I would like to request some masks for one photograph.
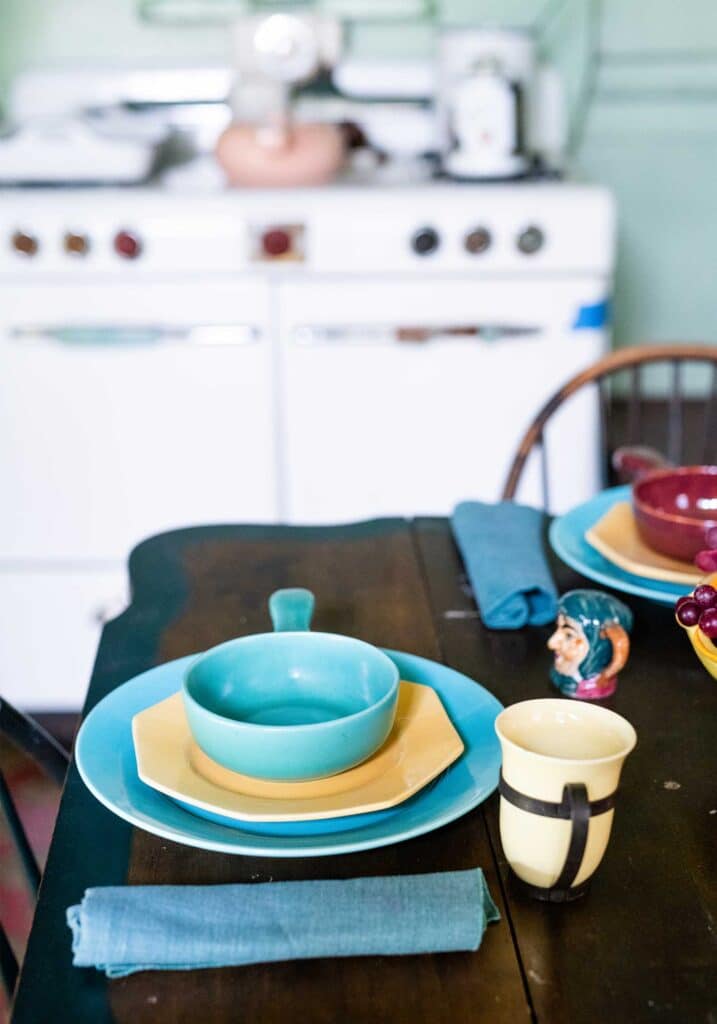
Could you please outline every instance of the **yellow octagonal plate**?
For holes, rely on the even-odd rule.
[[[600,520],[585,533],[586,541],[612,563],[632,574],[664,582],[691,585],[698,585],[704,574],[688,563],[671,558],[651,549],[640,537],[631,506],[628,502],[618,502],[611,507]]]
[[[440,774],[461,755],[465,746],[432,687],[401,681],[395,724],[384,746],[364,763],[333,777],[305,782],[279,782],[263,780],[233,772],[212,761],[193,741],[186,719],[180,692],[135,715],[131,723],[139,778],[152,788],[195,807],[239,820],[261,822],[309,821],[348,816],[391,808],[407,800]]]

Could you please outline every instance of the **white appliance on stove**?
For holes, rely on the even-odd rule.
[[[520,434],[550,390],[603,353],[609,343],[604,313],[611,286],[615,215],[609,194],[599,188],[568,184],[470,185],[429,182],[399,186],[338,184],[321,190],[257,192],[182,192],[150,187],[133,189],[9,190],[0,193],[0,627],[3,651],[0,692],[23,706],[48,709],[78,706],[86,688],[101,622],[123,605],[128,551],[149,534],[209,522],[335,522],[384,515],[446,514],[461,498],[497,499]],[[566,405],[551,429],[562,434],[562,454],[551,458],[550,497],[555,510],[587,496],[597,486],[596,409],[589,395]],[[540,501],[539,470],[532,464],[521,498]]]

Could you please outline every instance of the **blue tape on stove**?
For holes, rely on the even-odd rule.
[[[573,329],[577,329],[592,328],[592,329],[605,327],[611,321],[611,304],[609,300],[604,300],[594,304],[580,306],[576,318],[573,324]]]

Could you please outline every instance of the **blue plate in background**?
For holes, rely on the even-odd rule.
[[[625,486],[607,489],[595,497],[553,520],[549,532],[550,543],[554,551],[567,565],[588,578],[619,591],[672,606],[679,597],[689,592],[691,588],[688,584],[662,583],[629,573],[611,562],[589,544],[585,537],[586,531],[596,524],[615,503],[631,500],[631,487]]]
[[[258,833],[254,822],[250,828],[232,827],[188,812],[176,802],[142,783],[137,776],[131,725],[133,715],[178,691],[184,672],[193,655],[155,668],[120,686],[100,702],[86,718],[76,739],[75,756],[81,777],[95,797],[111,811],[137,827],[181,844],[227,853],[276,857],[305,857],[354,852],[399,842],[435,829],[463,815],[486,799],[497,786],[501,756],[493,725],[502,705],[486,689],[462,674],[434,662],[408,654],[386,651],[396,664],[403,679],[434,687],[465,745],[464,754],[436,780],[404,804],[381,813],[356,816],[347,830],[307,834],[306,823],[284,824],[281,834]]]

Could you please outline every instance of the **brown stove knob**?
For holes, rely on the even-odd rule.
[[[67,231],[64,236],[63,245],[64,251],[71,255],[84,256],[89,252],[90,244],[88,237],[83,234]]]
[[[492,240],[491,234],[486,228],[478,227],[469,232],[465,237],[464,244],[466,251],[474,255],[482,254],[490,247]]]
[[[12,235],[11,242],[12,248],[17,252],[27,256],[35,256],[39,249],[39,243],[37,238],[25,232],[18,230]]]

